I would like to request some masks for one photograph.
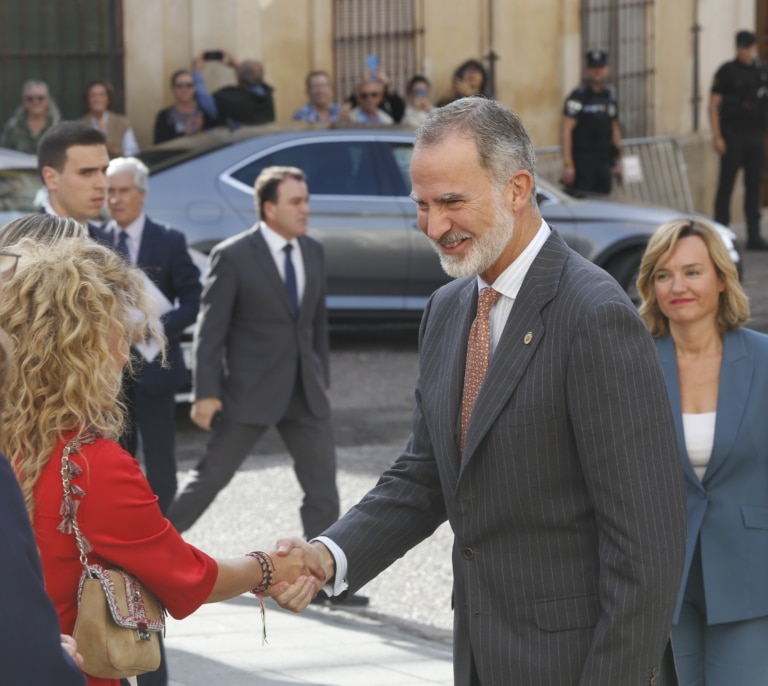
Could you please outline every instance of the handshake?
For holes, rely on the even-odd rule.
[[[285,609],[295,612],[302,612],[325,584],[335,576],[335,560],[326,546],[318,541],[309,543],[298,537],[279,539],[273,548],[268,552],[272,562],[271,581],[267,589],[262,595],[270,597]]]

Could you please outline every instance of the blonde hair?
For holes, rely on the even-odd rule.
[[[713,225],[700,219],[678,218],[667,222],[658,227],[651,237],[640,264],[637,288],[642,301],[639,311],[654,338],[660,338],[669,334],[669,321],[661,311],[656,298],[654,286],[654,277],[657,269],[669,259],[678,241],[682,238],[697,236],[703,240],[716,271],[725,286],[720,298],[716,320],[716,326],[719,333],[735,329],[746,323],[750,315],[748,299],[739,281],[737,269],[721,237]]]
[[[24,238],[13,247],[21,256],[16,274],[5,286],[0,302],[0,319],[9,338],[17,370],[17,382],[6,389],[6,404],[1,416],[5,431],[0,446],[15,466],[30,516],[34,510],[33,488],[48,460],[58,458],[52,453],[56,442],[66,431],[92,429],[106,436],[116,437],[122,428],[124,408],[120,400],[120,368],[116,358],[119,352],[150,334],[161,339],[155,305],[145,290],[143,274],[112,250],[89,239],[61,240],[45,246]]]

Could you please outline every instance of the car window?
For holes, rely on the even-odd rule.
[[[406,190],[404,194],[409,194],[411,190],[411,184],[410,169],[413,147],[411,144],[403,143],[395,143],[390,145],[390,148],[396,163],[398,169],[402,177],[403,183]]]
[[[346,195],[373,196],[385,194],[377,169],[374,143],[363,141],[321,141],[323,142],[295,145],[273,151],[231,172],[231,177],[251,187],[259,173],[268,166],[278,165],[297,166],[307,174],[308,186],[311,195]]]
[[[0,210],[4,211],[33,212],[40,208],[36,203],[36,195],[42,186],[42,182],[36,169],[2,169],[0,173]]]

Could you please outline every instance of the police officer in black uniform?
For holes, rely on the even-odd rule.
[[[561,131],[561,149],[563,161],[562,181],[568,191],[577,195],[581,192],[610,194],[612,175],[621,180],[622,168],[621,164],[622,150],[621,132],[618,121],[618,106],[614,90],[606,84],[609,72],[607,51],[594,49],[586,54],[586,80],[568,96],[565,103]]]
[[[715,202],[715,220],[728,226],[730,218],[730,199],[739,167],[744,169],[744,214],[747,226],[747,250],[768,250],[768,244],[760,235],[760,189],[764,165],[764,138],[768,113],[768,70],[757,60],[755,34],[749,31],[739,31],[736,35],[736,59],[725,63],[716,72],[711,90],[709,112],[715,150],[721,157],[719,182]]]

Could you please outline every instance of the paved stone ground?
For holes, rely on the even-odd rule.
[[[376,333],[335,333],[332,348],[332,403],[338,443],[339,484],[343,511],[355,503],[398,455],[409,433],[413,385],[417,372],[416,337],[414,330],[384,330]],[[277,434],[271,431],[254,451],[239,474],[189,533],[188,539],[214,555],[237,555],[258,545],[266,545],[277,536],[301,532],[297,509],[301,494],[288,457]],[[449,527],[445,526],[363,589],[372,598],[368,610],[348,610],[372,617],[386,617],[394,624],[417,634],[447,639],[452,625],[450,552],[451,538]],[[750,298],[752,313],[751,327],[768,334],[768,253],[744,252],[744,286]],[[202,450],[204,435],[182,417],[179,422],[179,456],[182,470],[189,469]]]

